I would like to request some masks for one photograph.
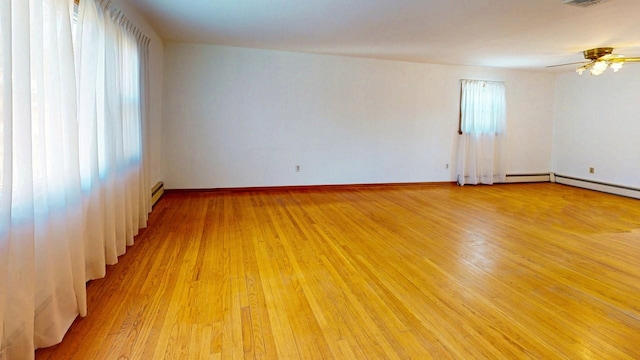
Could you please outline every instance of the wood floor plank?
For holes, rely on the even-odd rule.
[[[551,183],[465,187],[445,185],[366,186],[260,190],[168,193],[155,206],[148,224],[116,266],[109,266],[105,278],[88,283],[89,316],[76,320],[60,345],[36,351],[37,359],[149,359],[153,358],[182,359],[392,359],[533,358],[556,359],[594,358],[640,359],[640,228],[640,201]]]

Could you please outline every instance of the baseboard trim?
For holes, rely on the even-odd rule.
[[[165,193],[205,192],[242,192],[265,191],[282,191],[303,190],[326,189],[345,190],[381,187],[385,188],[400,187],[406,187],[444,185],[456,186],[456,182],[412,182],[410,183],[381,183],[359,184],[339,184],[317,185],[302,185],[280,186],[247,187],[219,188],[199,188],[177,189],[165,189]]]
[[[640,199],[640,189],[626,186],[602,182],[584,179],[558,174],[554,174],[554,182],[561,184],[572,186],[608,193],[632,198],[636,199]]]
[[[546,182],[551,182],[551,174],[547,173],[537,173],[535,174],[510,174],[506,175],[505,183],[525,183]]]
[[[308,185],[272,186],[250,187],[244,187],[198,188],[174,189],[165,189],[163,182],[159,182],[152,190],[152,204],[155,204],[164,193],[208,192],[243,192],[266,191],[286,191],[303,190],[324,189],[347,190],[370,188],[382,188],[448,185],[456,186],[456,181],[450,182],[422,182],[400,183],[384,183],[350,184]],[[640,189],[631,187],[595,181],[583,179],[552,173],[536,173],[534,174],[512,174],[506,175],[506,184],[513,183],[528,183],[551,182],[593,190],[638,199],[640,199]]]

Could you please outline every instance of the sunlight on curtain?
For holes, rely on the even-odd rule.
[[[496,182],[504,182],[506,177],[504,162],[505,158],[503,149],[506,126],[506,104],[504,83],[500,82],[469,80],[461,80],[461,132],[458,145],[457,181],[459,185],[472,184],[492,184]]]
[[[91,279],[104,277],[105,265],[117,263],[117,257],[126,251],[126,245],[133,245],[133,237],[139,228],[146,225],[146,215],[150,209],[149,197],[143,153],[144,141],[142,134],[143,112],[146,104],[143,84],[147,73],[143,72],[149,40],[130,25],[119,11],[111,7],[109,1],[81,1],[79,9],[76,36],[76,68],[78,80],[82,190],[85,197],[85,213],[88,217],[85,235],[87,277]]]
[[[1,47],[0,52],[0,318],[0,360],[32,358],[34,349],[58,343],[76,316],[86,314],[85,282],[105,275],[105,264],[113,264],[133,241],[138,229],[145,226],[150,204],[144,161],[143,118],[147,104],[145,95],[146,67],[148,39],[130,24],[123,15],[107,1],[81,0],[73,43],[72,28],[73,0],[3,1],[0,6]]]
[[[28,358],[32,356],[34,345],[58,343],[76,315],[79,301],[84,301],[83,245],[81,235],[83,224],[81,195],[79,190],[78,151],[73,55],[70,28],[69,3],[65,0],[28,2],[24,1],[3,2],[2,15],[2,123],[3,135],[1,207],[2,281],[0,287],[0,317],[3,323],[0,356],[6,358]]]

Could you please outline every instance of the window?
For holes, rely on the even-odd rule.
[[[461,80],[461,87],[460,113],[459,126],[459,133],[480,134],[499,133],[504,131],[505,125],[505,88],[503,82],[482,81],[474,80]]]
[[[504,83],[499,82],[472,80],[461,80],[459,128],[458,161],[457,167],[458,171],[457,175],[458,184],[462,185],[469,184],[491,184],[504,181],[506,177],[504,162],[504,147],[506,109],[505,88]]]

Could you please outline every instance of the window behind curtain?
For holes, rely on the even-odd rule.
[[[141,127],[140,70],[140,60],[136,40],[131,36],[127,36],[124,42],[124,46],[122,56],[122,70],[126,75],[122,85],[123,87],[121,100],[123,111],[123,120],[126,124],[123,128],[123,137],[125,138],[123,151],[124,158],[127,165],[135,164],[139,162],[142,150],[141,145]]]
[[[75,3],[73,22],[74,46],[82,48],[90,55],[79,55],[82,70],[95,64],[99,67],[98,76],[93,85],[94,79],[81,79],[81,90],[95,86],[102,87],[96,94],[98,101],[92,105],[96,107],[98,115],[93,124],[81,132],[81,162],[83,189],[87,191],[89,180],[91,171],[96,168],[95,160],[95,156],[99,158],[97,166],[100,180],[105,181],[115,172],[123,174],[130,167],[135,167],[140,164],[142,155],[142,114],[140,52],[139,32],[133,31],[129,23],[122,21],[121,13],[113,9],[108,1],[103,1],[101,6],[94,6],[83,1]],[[108,17],[112,19],[103,26],[86,26],[91,18]],[[93,43],[98,41],[101,36],[106,36],[106,45],[98,50]],[[86,94],[80,94],[80,103],[87,99],[81,99]],[[78,21],[85,25],[80,31]],[[111,116],[115,116],[109,121],[104,121]],[[82,111],[81,116],[88,114]],[[106,56],[102,58],[103,51]],[[92,136],[96,139],[90,140]]]
[[[505,87],[503,82],[499,82],[472,80],[461,80],[460,124],[460,132],[470,134],[488,134],[492,133],[496,134],[504,131],[505,125],[504,119],[506,110],[505,91]]]

